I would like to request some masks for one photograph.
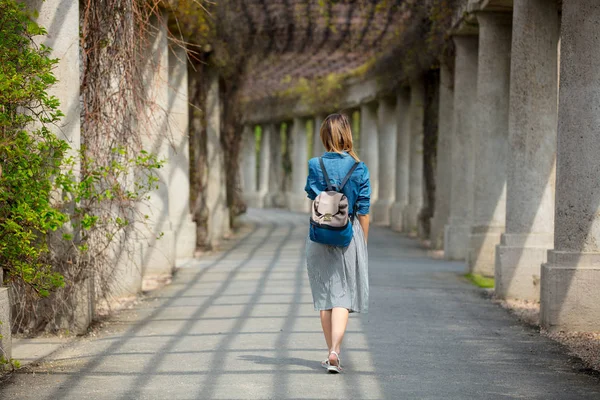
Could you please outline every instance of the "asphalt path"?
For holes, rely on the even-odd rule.
[[[582,372],[580,363],[568,355],[566,350],[515,319],[463,279],[464,264],[430,259],[418,243],[384,228],[372,228],[369,246],[371,291],[370,313],[351,317],[341,356],[345,373],[330,376],[318,363],[327,356],[317,313],[313,309],[305,266],[304,249],[308,220],[304,215],[274,210],[251,210],[245,219],[246,225],[221,251],[181,265],[171,285],[152,293],[134,308],[119,313],[93,335],[76,340],[38,365],[16,373],[0,385],[0,399],[24,400],[167,399],[591,399],[600,399],[599,378]]]

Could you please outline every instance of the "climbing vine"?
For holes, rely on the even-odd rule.
[[[87,0],[85,5],[97,12],[82,12],[82,42],[83,56],[81,149],[70,148],[67,142],[55,134],[63,116],[58,99],[48,93],[56,81],[53,71],[59,60],[50,57],[51,49],[35,43],[34,38],[46,35],[46,30],[35,22],[35,15],[15,0],[0,0],[0,194],[0,266],[4,272],[3,282],[10,286],[13,305],[13,330],[32,333],[41,330],[69,329],[74,322],[74,311],[83,300],[78,295],[84,287],[93,287],[89,293],[98,300],[107,295],[114,282],[114,265],[131,243],[131,233],[142,226],[147,218],[139,207],[158,186],[157,170],[163,161],[141,147],[136,123],[144,122],[139,111],[147,106],[140,64],[141,40],[127,40],[145,30],[133,28],[144,26],[153,11],[145,1],[119,1]]]

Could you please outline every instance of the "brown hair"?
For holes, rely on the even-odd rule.
[[[335,113],[326,117],[320,128],[320,137],[325,149],[329,152],[341,153],[345,151],[354,158],[357,162],[360,161],[353,148],[353,144],[351,127],[347,115]]]

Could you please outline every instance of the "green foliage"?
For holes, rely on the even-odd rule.
[[[313,108],[318,108],[324,104],[331,104],[331,108],[338,108],[338,102],[341,97],[341,94],[346,84],[352,79],[363,78],[369,73],[375,62],[374,57],[358,67],[341,73],[331,73],[327,75],[309,80],[305,78],[299,78],[296,84],[276,94],[277,97],[286,98],[299,98],[303,103],[308,105]],[[288,83],[292,81],[291,77],[287,76],[283,79],[282,83]]]
[[[53,192],[53,178],[61,173],[62,162],[69,148],[66,142],[57,138],[46,126],[58,122],[63,115],[58,108],[60,102],[53,96],[48,95],[47,89],[57,81],[51,71],[58,61],[49,57],[49,49],[43,45],[35,46],[31,37],[45,34],[45,30],[30,19],[23,5],[13,0],[0,0],[0,164],[2,168],[0,179],[0,266],[8,271],[8,279],[19,279],[31,286],[41,295],[47,295],[49,291],[64,284],[61,276],[43,259],[49,248],[44,237],[62,226],[69,218],[50,203]]]
[[[494,288],[495,284],[495,282],[494,278],[485,277],[481,275],[473,274],[468,274],[464,275],[470,282],[476,286],[487,289]]]
[[[65,159],[65,165],[69,168],[55,178],[55,183],[76,205],[70,215],[71,229],[79,234],[76,238],[72,233],[63,233],[63,239],[72,243],[81,255],[97,248],[104,250],[120,230],[127,228],[135,221],[136,217],[130,213],[111,210],[111,208],[132,208],[131,205],[147,199],[149,192],[158,188],[159,179],[154,171],[164,166],[164,160],[158,160],[156,155],[143,150],[137,155],[131,155],[122,145],[110,149],[110,162],[99,163],[87,154],[86,148],[82,146],[78,157]],[[100,231],[104,232],[102,243],[89,243],[93,236]],[[144,176],[131,183],[130,171],[137,171]]]
[[[178,37],[183,35],[183,39],[199,46],[214,45],[215,35],[215,29],[214,22],[211,17],[211,12],[214,12],[215,4],[201,0],[164,0],[164,4],[170,9],[170,30]]]

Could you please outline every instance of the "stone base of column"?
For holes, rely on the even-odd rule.
[[[504,228],[502,227],[473,227],[469,239],[469,245],[467,257],[467,262],[470,273],[490,277],[494,277],[495,271],[495,258],[496,248],[500,241]]]
[[[402,232],[404,227],[403,212],[406,205],[401,203],[396,202],[392,206],[390,212],[390,225],[391,229],[398,232]]]
[[[267,193],[265,192],[258,192],[257,195],[256,200],[257,208],[269,208],[271,207],[269,203],[269,197]]]
[[[412,204],[405,205],[403,212],[403,227],[402,231],[411,234],[419,234],[419,214],[421,210],[421,206],[416,205]]]
[[[533,234],[529,235],[517,234],[502,234],[501,243],[497,247],[496,252],[495,275],[495,295],[502,299],[515,299],[533,301],[539,301],[540,295],[540,283],[541,265],[546,263],[548,249],[553,247],[553,236],[546,234]]]
[[[287,205],[291,211],[295,212],[308,213],[310,210],[311,203],[310,199],[306,198],[306,194],[304,193],[288,193]]]
[[[391,214],[394,203],[393,201],[380,199],[376,203],[371,206],[372,220],[373,224],[381,226],[391,226]]]
[[[144,248],[143,243],[138,240],[132,240],[116,248],[116,265],[110,291],[112,296],[117,297],[127,297],[136,295],[142,291],[142,278],[143,260],[142,256]]]
[[[10,314],[11,310],[9,298],[9,292],[7,287],[0,287],[0,322],[2,322],[0,325],[0,359],[3,358],[9,361],[12,356],[11,322]]]
[[[264,197],[259,194],[258,192],[253,192],[255,193],[245,193],[244,195],[244,199],[248,208],[263,208],[264,202]]]
[[[434,215],[434,217],[430,219],[431,230],[430,235],[431,245],[432,249],[436,250],[440,250],[444,249],[445,231],[446,224],[446,220],[442,221],[442,219]]]
[[[72,304],[74,307],[70,316],[70,322],[63,321],[62,327],[68,329],[73,333],[77,335],[81,335],[86,334],[89,327],[93,319],[95,306],[94,301],[94,283],[92,278],[90,277],[78,283],[74,289]]]
[[[600,331],[600,284],[600,253],[579,253],[548,251],[548,263],[542,266],[541,275],[541,291],[540,295],[541,309],[540,319],[542,327],[550,331],[580,331],[585,332]]]
[[[282,208],[286,207],[287,200],[286,195],[287,194],[281,193],[277,193],[273,194],[270,194],[266,200],[265,198],[265,202],[269,205],[264,207],[277,208]]]
[[[93,277],[87,277],[75,283],[68,283],[73,286],[68,288],[69,298],[66,304],[62,306],[58,315],[55,321],[56,328],[60,330],[67,330],[76,335],[81,335],[86,334],[95,314],[95,286]]]
[[[163,231],[163,236],[158,239],[154,237],[148,237],[141,239],[143,241],[142,264],[143,277],[172,275],[175,264],[175,240],[174,233],[170,230],[168,231]]]
[[[218,238],[219,241],[224,238],[228,238],[232,235],[231,222],[230,211],[227,205],[224,205],[223,217],[222,222],[222,234],[220,238]]]
[[[469,225],[454,224],[445,225],[444,236],[444,258],[447,260],[462,261],[467,259],[467,251],[469,243],[470,229]]]
[[[192,220],[191,215],[188,214],[187,218],[180,226],[175,233],[175,259],[184,259],[193,258],[196,249],[197,237],[196,238],[197,230],[196,224]]]

